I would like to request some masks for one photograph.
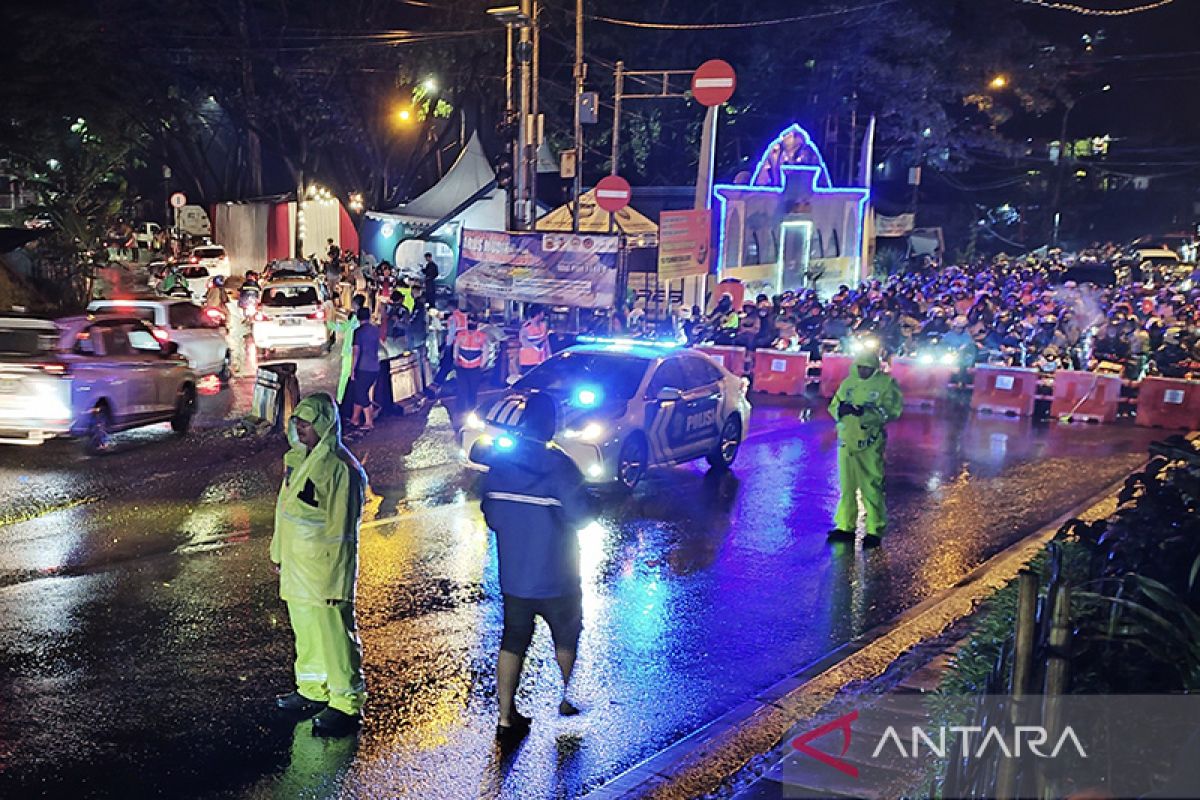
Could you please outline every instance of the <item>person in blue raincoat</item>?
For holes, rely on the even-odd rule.
[[[322,392],[302,399],[297,405],[289,423],[290,450],[284,455],[285,475],[277,502],[270,556],[280,574],[280,597],[286,602],[296,644],[295,675],[297,690],[275,698],[279,709],[304,718],[313,716],[313,734],[321,736],[345,736],[357,731],[366,694],[361,666],[362,652],[355,624],[358,537],[367,480],[361,465],[342,444],[338,411],[331,396]]]

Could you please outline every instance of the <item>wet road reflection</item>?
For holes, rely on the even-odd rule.
[[[581,532],[586,627],[572,693],[586,713],[563,721],[554,714],[561,685],[547,631],[539,626],[517,705],[536,719],[532,735],[515,754],[499,754],[492,739],[495,709],[493,668],[501,623],[494,547],[472,494],[474,479],[458,469],[448,418],[441,408],[403,419],[387,419],[373,435],[352,444],[371,474],[372,490],[361,545],[359,613],[370,693],[367,722],[359,742],[322,742],[271,717],[270,698],[290,685],[290,640],[266,553],[279,453],[271,449],[145,497],[129,493],[8,527],[0,569],[10,585],[0,588],[0,795],[127,796],[131,785],[146,794],[218,797],[575,797],[603,782],[840,644],[957,581],[981,561],[1137,466],[1155,433],[1129,427],[1071,427],[953,414],[909,414],[894,426],[887,456],[893,525],[880,551],[825,543],[836,496],[834,430],[828,416],[766,406],[758,408],[735,473],[722,475],[692,465],[656,474],[631,497],[606,496],[596,522]],[[52,577],[42,571],[50,563],[75,567]]]

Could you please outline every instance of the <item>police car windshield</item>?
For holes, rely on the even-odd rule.
[[[602,388],[605,396],[611,399],[629,400],[635,396],[650,362],[646,359],[624,355],[584,352],[566,352],[546,362],[528,374],[516,384],[516,388],[539,390],[557,395],[568,396],[582,385],[596,385]]]

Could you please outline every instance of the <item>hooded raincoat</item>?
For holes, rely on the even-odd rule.
[[[326,393],[306,397],[298,404],[289,425],[290,450],[284,455],[285,477],[278,499],[269,557],[280,568],[280,597],[287,602],[296,642],[295,672],[299,693],[312,700],[328,700],[330,706],[351,715],[360,711],[365,695],[361,666],[361,649],[354,622],[358,536],[367,478],[356,458],[341,444],[340,421],[333,398]],[[312,423],[321,440],[310,450],[296,438],[295,417]]]
[[[869,534],[881,535],[887,523],[884,483],[884,449],[886,442],[885,425],[899,417],[903,409],[903,399],[895,379],[879,370],[879,357],[870,352],[856,359],[850,374],[839,387],[828,409],[837,422],[840,499],[835,515],[835,529],[852,532],[856,529],[858,520],[858,494],[861,493],[866,513],[866,529]],[[858,366],[871,366],[875,371],[865,380],[858,375]],[[862,408],[862,415],[856,415],[842,409],[843,404]]]

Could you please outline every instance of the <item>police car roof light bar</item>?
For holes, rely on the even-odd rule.
[[[624,348],[643,347],[666,349],[676,349],[685,343],[679,340],[648,340],[629,338],[601,337],[593,336],[579,336],[575,341],[580,344],[595,344],[606,345]]]

